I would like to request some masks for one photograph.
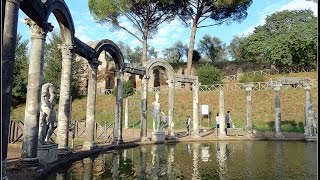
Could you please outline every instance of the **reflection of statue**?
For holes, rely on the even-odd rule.
[[[161,111],[161,106],[159,102],[159,95],[157,92],[155,95],[155,102],[152,103],[153,107],[153,113],[152,111],[153,121],[153,128],[154,132],[164,131],[163,130],[163,129],[167,122],[167,116],[162,112]]]
[[[317,136],[317,131],[316,118],[317,120],[315,113],[312,109],[312,105],[309,105],[307,112],[307,125],[309,136]]]
[[[44,144],[49,141],[49,137],[50,138],[54,130],[57,126],[56,115],[56,113],[54,109],[55,104],[56,90],[52,83],[47,83],[42,86],[41,99],[40,119],[39,122],[39,140],[40,144]]]

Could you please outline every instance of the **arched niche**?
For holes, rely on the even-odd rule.
[[[72,45],[73,44],[75,31],[73,20],[70,12],[68,7],[64,1],[62,0],[55,0],[51,1],[48,1],[47,5],[47,9],[46,13],[47,17],[47,22],[51,13],[53,13],[57,20],[61,29],[62,41],[64,44],[68,44]]]
[[[102,40],[98,41],[97,41],[92,44],[91,46],[95,51],[98,59],[99,56],[102,51],[105,51],[109,53],[113,59],[115,63],[117,72],[118,71],[121,70],[124,68],[124,60],[122,52],[121,52],[119,47],[112,41],[107,39]]]

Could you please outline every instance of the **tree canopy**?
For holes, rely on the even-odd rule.
[[[295,66],[315,66],[317,57],[317,19],[311,10],[296,10],[290,11],[287,10],[275,13],[267,17],[264,25],[256,27],[253,33],[246,38],[244,45],[245,50],[244,55],[247,60],[252,60],[264,62],[269,62],[274,64],[278,67]]]
[[[28,75],[28,53],[27,55],[28,50],[27,46],[28,44],[28,40],[22,40],[22,36],[18,33],[16,43],[17,43],[16,47],[15,60],[14,70],[13,83],[12,93],[13,105],[15,105],[23,102],[26,98],[27,89]]]
[[[203,36],[198,45],[199,46],[198,51],[205,55],[213,62],[226,61],[227,59],[226,45],[220,39],[216,37],[211,37],[210,35],[206,34],[207,35]]]
[[[156,33],[160,24],[164,22],[173,20],[176,15],[180,12],[182,1],[178,0],[138,0],[140,1],[132,0],[89,0],[88,4],[90,12],[94,17],[97,22],[110,24],[113,28],[118,29],[123,29],[134,37],[141,42],[143,46],[142,62],[143,66],[147,60],[147,48],[148,50],[147,40],[153,37]],[[130,29],[124,25],[123,18],[129,20],[133,25],[133,29]]]
[[[188,49],[187,45],[183,44],[182,41],[178,41],[171,46],[172,47],[166,48],[162,51],[165,57],[166,58],[167,58],[169,62],[179,62],[182,58],[182,57],[187,55]]]
[[[233,21],[237,21],[240,22],[246,18],[247,14],[247,9],[251,4],[253,0],[217,0],[213,1],[201,0],[183,0],[184,4],[183,9],[179,16],[183,22],[187,25],[189,25],[191,20],[192,27],[191,31],[189,47],[188,56],[187,71],[187,75],[191,75],[192,57],[191,59],[194,48],[194,42],[196,34],[197,28],[208,27],[222,24],[223,23],[229,24]],[[203,24],[206,20],[210,20],[213,22],[210,24]]]

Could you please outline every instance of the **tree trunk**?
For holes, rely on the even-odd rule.
[[[147,48],[148,50],[147,41],[147,33],[145,30],[143,38],[143,47],[142,62],[142,66],[145,67],[146,66],[147,58]]]
[[[187,70],[186,75],[189,76],[191,75],[192,63],[193,51],[194,49],[195,39],[197,28],[197,23],[195,22],[194,21],[193,25],[190,38],[189,46],[188,55],[187,66]],[[190,88],[190,84],[186,84],[188,89],[189,86]]]

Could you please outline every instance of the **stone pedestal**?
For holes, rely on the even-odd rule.
[[[165,132],[152,132],[152,141],[157,142],[161,142],[165,141]]]
[[[95,148],[96,147],[96,143],[93,141],[88,141],[84,142],[82,150],[91,150]]]
[[[39,166],[39,158],[37,157],[35,158],[23,158],[21,159],[19,164],[18,167],[23,168],[30,168]]]
[[[57,160],[58,158],[58,144],[42,144],[44,145],[39,145],[37,151],[37,155],[39,159],[39,163],[42,164],[46,164],[51,163]]]

